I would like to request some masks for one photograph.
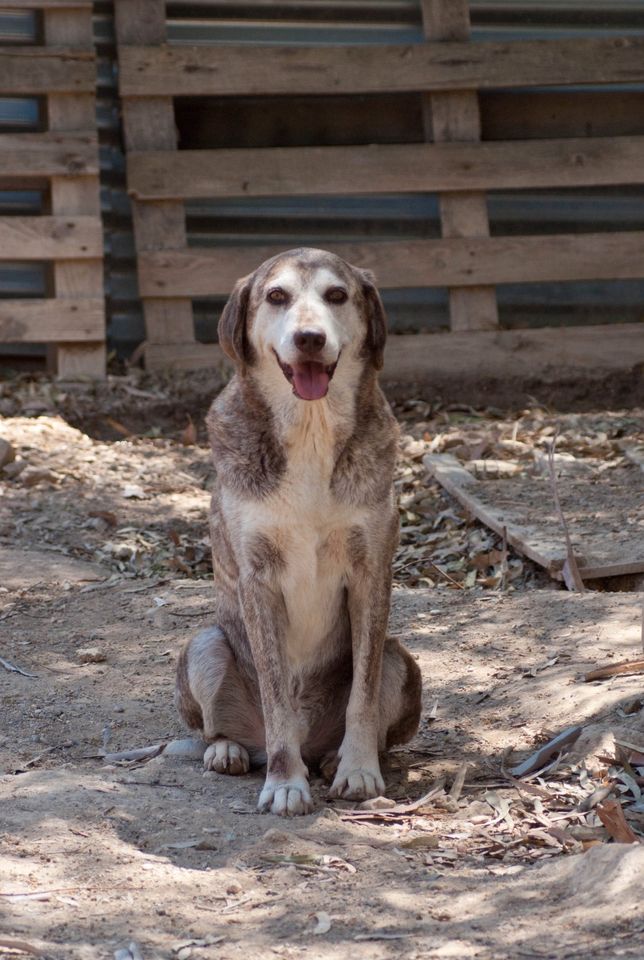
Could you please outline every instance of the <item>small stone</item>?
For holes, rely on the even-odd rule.
[[[4,467],[8,464],[14,461],[16,456],[14,447],[6,440],[0,437],[0,468]]]
[[[77,657],[81,663],[100,663],[105,662],[107,658],[105,653],[98,647],[85,647],[77,650]]]
[[[15,460],[8,463],[2,468],[5,476],[11,479],[15,479],[27,466],[27,462],[23,460]]]
[[[121,705],[115,705],[113,708],[113,713],[115,713],[120,714],[125,712],[125,708]]]
[[[236,881],[231,881],[226,888],[226,893],[230,895],[243,893],[243,889],[241,885]]]
[[[383,810],[390,809],[396,806],[396,804],[394,800],[381,796],[380,796],[366,800],[359,805],[359,809],[370,810]]]
[[[29,467],[22,472],[21,481],[25,486],[31,487],[43,482],[47,482],[52,484],[56,484],[56,477],[50,470],[43,468]]]
[[[289,841],[289,836],[285,833],[275,828],[269,828],[263,835],[263,840],[271,844],[279,844]]]

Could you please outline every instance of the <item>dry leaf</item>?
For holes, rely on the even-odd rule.
[[[615,800],[607,800],[597,806],[597,813],[602,823],[612,838],[619,843],[639,843],[641,842],[637,836],[625,820],[624,814],[620,803]]]

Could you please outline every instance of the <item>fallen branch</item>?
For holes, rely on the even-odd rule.
[[[565,517],[561,506],[558,489],[554,460],[554,456],[557,434],[556,432],[548,448],[548,464],[555,506],[564,532],[567,558],[563,567],[562,574],[567,587],[570,591],[585,592],[586,589],[578,566]]]
[[[636,674],[644,672],[644,658],[630,661],[621,661],[617,663],[598,668],[585,674],[584,678],[584,682],[590,682],[598,680],[607,679],[619,675]]]
[[[27,677],[32,678],[37,678],[37,675],[28,672],[4,659],[5,658],[0,657],[0,665],[5,668],[9,672],[14,672]]]
[[[36,956],[43,956],[43,952],[38,948],[24,941],[11,939],[0,938],[0,947],[30,954]]]
[[[582,732],[582,726],[571,726],[545,744],[522,762],[509,771],[513,777],[523,777],[543,767],[552,756],[576,741]]]

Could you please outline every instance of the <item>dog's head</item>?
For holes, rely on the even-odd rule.
[[[279,370],[299,400],[317,400],[323,398],[339,365],[347,367],[368,363],[377,369],[381,368],[386,337],[386,320],[382,303],[370,273],[350,265],[334,254],[317,249],[303,248],[281,254],[265,262],[253,273],[237,282],[219,322],[219,342],[226,354],[233,359],[243,376],[252,367]]]

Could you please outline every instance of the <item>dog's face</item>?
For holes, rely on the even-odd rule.
[[[325,397],[338,366],[367,362],[380,369],[386,336],[386,321],[381,301],[370,274],[325,251],[305,248],[285,253],[265,262],[252,274],[238,282],[222,314],[219,325],[219,340],[223,349],[237,364],[242,375],[253,366],[280,372],[300,400],[315,401]]]

